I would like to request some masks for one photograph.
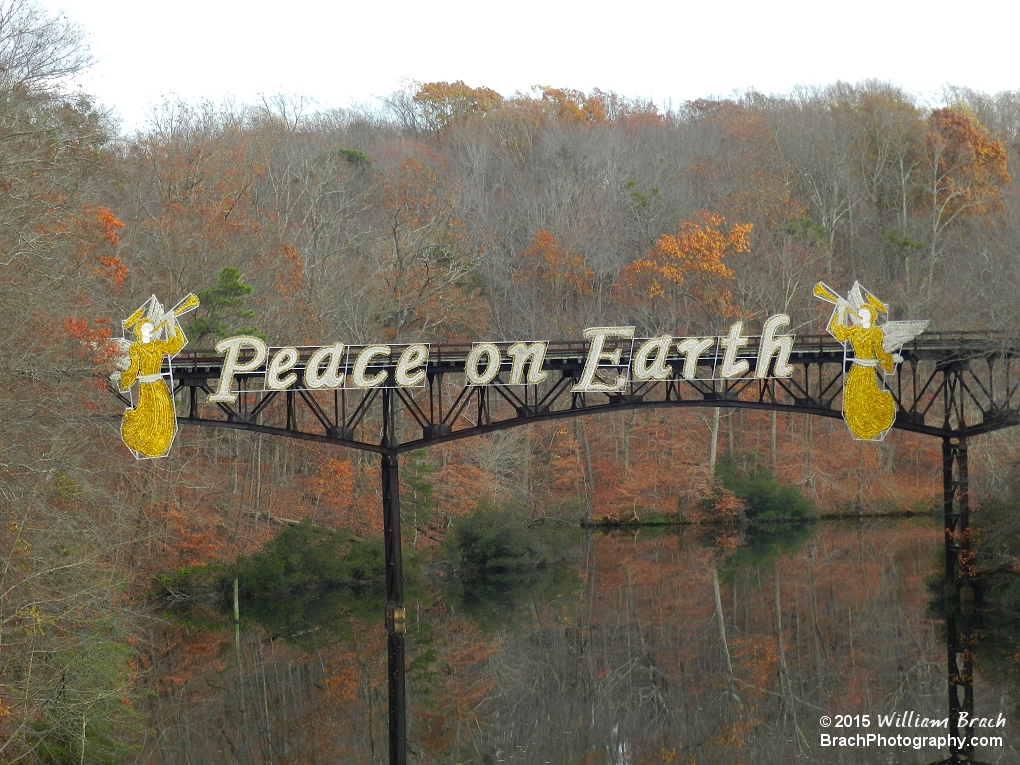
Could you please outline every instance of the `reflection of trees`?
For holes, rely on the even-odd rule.
[[[602,753],[603,761],[718,761],[787,762],[799,756],[813,762],[872,762],[876,750],[820,750],[817,717],[835,713],[858,714],[910,709],[931,717],[945,717],[945,686],[937,635],[922,626],[924,595],[920,581],[930,568],[929,545],[918,547],[915,529],[871,528],[855,530],[822,530],[806,549],[757,565],[749,564],[729,571],[730,588],[718,587],[707,553],[664,537],[638,546],[615,540],[598,540],[597,588],[592,627],[579,626],[573,612],[537,609],[529,633],[507,643],[489,662],[498,680],[485,708],[490,751],[522,751],[554,761],[575,761],[580,753]]]
[[[820,715],[914,712],[939,719],[947,715],[943,635],[926,624],[924,579],[930,572],[939,530],[926,524],[862,524],[830,524],[810,530],[793,545],[782,533],[748,548],[707,547],[672,536],[593,537],[587,559],[566,577],[549,574],[539,582],[505,582],[495,598],[438,597],[421,589],[408,598],[409,755],[413,762],[444,763],[484,761],[637,763],[641,762],[868,763],[893,755],[891,762],[928,763],[945,757],[945,751],[819,748]],[[251,629],[245,633],[240,673],[232,662],[229,638],[179,632],[177,650],[164,661],[158,704],[163,762],[290,762],[386,762],[385,643],[381,626],[355,618],[343,639],[292,644]],[[975,714],[995,717],[999,694],[988,688],[976,699]],[[517,616],[497,622],[497,601]],[[909,729],[879,731],[874,722],[866,732],[917,734]],[[1008,740],[1002,756],[1015,755]]]
[[[361,631],[361,641],[306,654],[282,640],[269,638],[262,630],[246,630],[242,636],[239,662],[234,661],[227,632],[172,630],[160,665],[152,711],[158,733],[144,747],[150,761],[174,765],[189,763],[225,764],[284,762],[334,762],[333,753],[342,752],[355,762],[374,763],[386,762],[385,642],[381,626]],[[373,651],[360,651],[361,642],[373,644]]]
[[[996,498],[986,498],[974,525],[970,525],[966,451],[964,446],[952,454],[955,469],[946,484],[953,490],[945,496],[947,527],[952,520],[953,533],[946,536],[946,570],[932,603],[932,608],[943,612],[946,648],[950,719],[955,721],[961,711],[972,717],[984,716],[974,703],[989,692],[989,680],[993,678],[1015,692],[1018,676],[1017,647],[1020,643],[1020,622],[1017,618],[1015,595],[1017,591],[1014,549],[1018,522],[1015,506],[1015,490],[1009,486]],[[951,747],[951,757],[933,765],[964,762],[981,765],[975,757],[983,753],[970,742]],[[952,735],[1001,734],[1001,730],[967,729],[951,722],[950,731]],[[998,752],[991,748],[985,751],[992,760]],[[975,599],[983,606],[975,610]]]

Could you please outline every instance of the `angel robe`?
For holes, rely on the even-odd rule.
[[[854,436],[863,440],[873,440],[881,438],[894,424],[896,413],[896,405],[891,393],[879,386],[878,366],[891,374],[894,364],[892,355],[883,349],[883,330],[879,327],[845,326],[839,319],[837,310],[830,322],[829,328],[834,337],[841,342],[851,342],[854,352],[853,363],[845,379],[843,394],[843,410],[844,418]]]
[[[130,366],[121,376],[120,385],[122,390],[128,390],[137,378],[139,385],[139,400],[135,407],[124,412],[121,431],[124,442],[132,450],[146,457],[161,457],[168,452],[176,433],[176,415],[174,403],[167,385],[160,375],[164,355],[172,356],[179,352],[186,342],[180,328],[175,325],[174,335],[167,341],[154,339],[147,343],[137,341],[132,343],[129,350]]]

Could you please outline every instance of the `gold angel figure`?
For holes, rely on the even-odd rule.
[[[879,326],[879,317],[888,314],[887,306],[856,282],[845,300],[821,282],[814,287],[814,295],[836,305],[828,325],[829,332],[846,347],[849,342],[853,351],[852,364],[845,377],[843,395],[843,416],[854,437],[861,440],[882,440],[895,422],[896,405],[892,395],[885,387],[885,376],[895,373],[896,365],[904,360],[898,351],[927,327],[929,321],[886,321]]]
[[[176,411],[170,388],[162,375],[163,358],[167,355],[171,359],[186,345],[187,340],[177,321],[177,317],[199,305],[198,297],[190,294],[167,315],[154,295],[124,322],[125,340],[121,341],[126,350],[118,365],[122,370],[116,378],[121,392],[129,392],[137,382],[137,403],[124,412],[121,431],[124,442],[137,458],[151,458],[162,457],[168,452],[176,434]],[[126,340],[127,331],[134,331],[135,339],[132,343]]]

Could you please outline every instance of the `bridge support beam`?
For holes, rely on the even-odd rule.
[[[967,438],[944,437],[942,451],[943,459],[945,552],[946,580],[955,583],[960,577],[970,579],[969,548],[969,487]]]
[[[389,762],[393,765],[406,765],[405,631],[406,623],[403,593],[399,492],[398,459],[396,455],[384,454],[382,458],[382,483],[383,497],[387,604],[386,614],[388,667],[389,746]]]
[[[961,711],[973,717],[973,656],[971,645],[974,637],[972,619],[974,605],[973,574],[970,551],[968,454],[966,438],[953,438],[945,437],[943,443],[944,525],[945,543],[945,596],[947,647],[947,663],[950,733],[958,741],[961,733],[957,722]],[[965,729],[968,741],[962,748],[951,747],[953,755],[970,755],[974,750],[969,741],[969,731]]]
[[[399,488],[398,455],[392,451],[382,454],[381,465],[387,602],[386,607],[387,649],[388,665],[389,765],[407,765],[405,665],[405,645],[406,615],[403,600],[402,551]],[[383,400],[385,441],[389,441],[394,431],[393,396],[389,390],[384,390]]]

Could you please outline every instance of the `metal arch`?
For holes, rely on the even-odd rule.
[[[707,408],[726,407],[800,413],[842,420],[842,414],[838,410],[777,405],[767,405],[739,400],[716,401],[703,400],[699,401],[675,401],[645,402],[592,406],[538,413],[526,417],[509,419],[449,432],[439,433],[418,439],[402,442],[399,446],[387,447],[376,443],[339,438],[323,434],[247,422],[202,418],[178,417],[178,423],[200,426],[242,430],[335,445],[380,454],[398,454],[439,444],[474,437],[541,422],[637,409],[690,408]],[[908,425],[896,424],[894,428],[932,435],[943,435],[941,430]]]

